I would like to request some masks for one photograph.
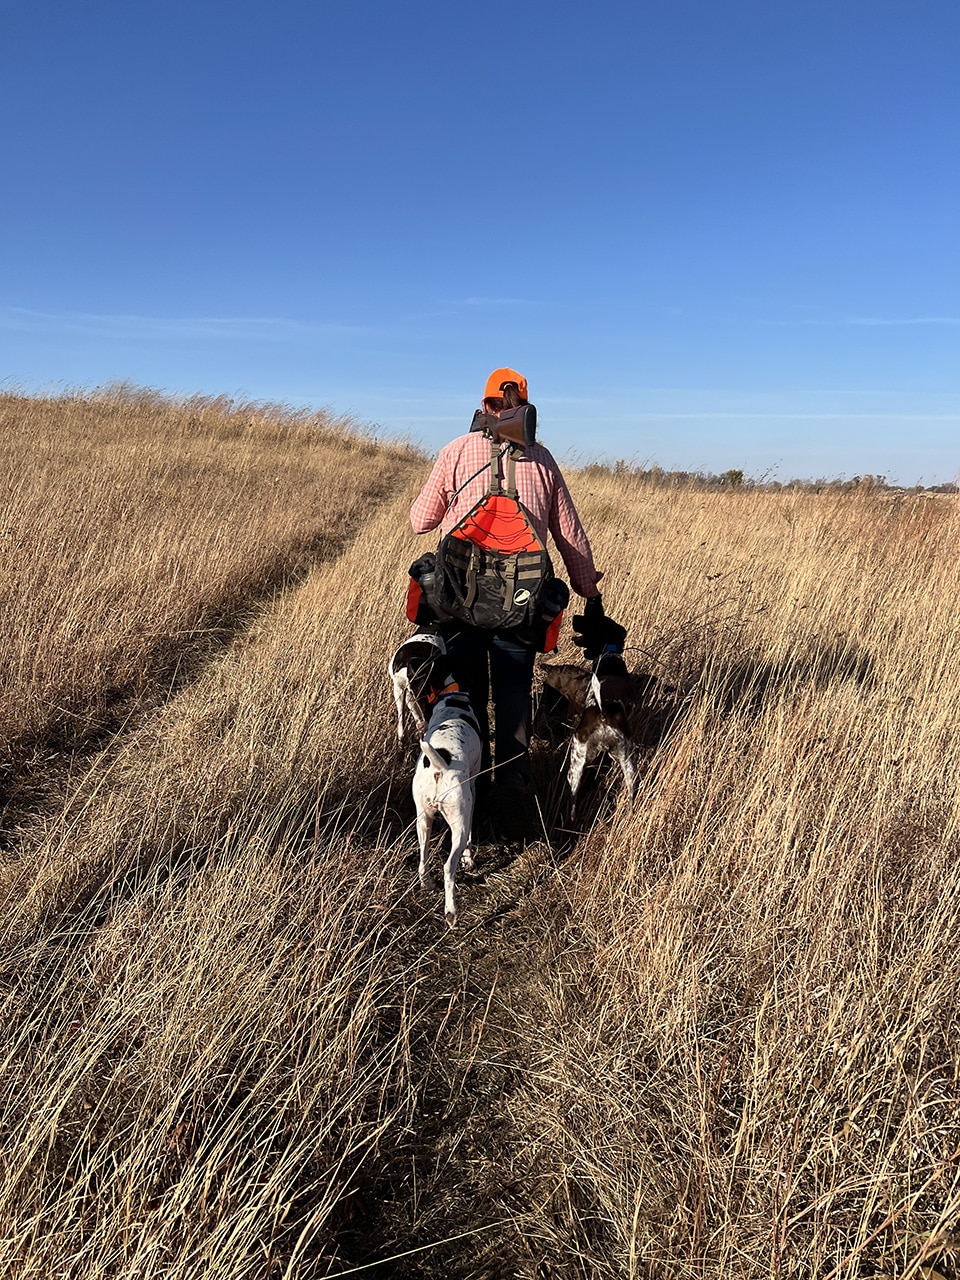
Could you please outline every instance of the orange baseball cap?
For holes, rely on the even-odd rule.
[[[513,382],[517,384],[522,400],[528,400],[527,381],[523,376],[515,370],[508,368],[500,368],[492,372],[487,379],[483,399],[502,396],[501,388],[504,383]]]

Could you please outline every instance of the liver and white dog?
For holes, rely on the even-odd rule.
[[[471,846],[476,777],[481,765],[481,742],[478,725],[467,696],[450,680],[436,698],[433,710],[420,743],[421,752],[414,774],[412,790],[417,810],[417,831],[420,851],[419,872],[421,883],[426,889],[433,886],[426,862],[433,821],[439,813],[451,829],[451,851],[444,864],[444,908],[446,921],[452,929],[457,923],[455,881],[461,859],[466,870],[472,868]]]
[[[600,655],[593,671],[574,665],[543,665],[541,669],[546,683],[561,693],[580,714],[571,741],[567,778],[572,800],[571,815],[575,817],[576,799],[585,767],[604,751],[611,755],[620,766],[628,796],[632,797],[636,776],[635,749],[630,723],[630,712],[636,700],[634,681],[620,654],[611,652]]]
[[[399,740],[402,744],[404,733],[404,708],[408,711],[414,723],[418,737],[423,735],[429,713],[430,692],[437,682],[435,676],[439,662],[446,660],[446,647],[442,637],[434,632],[424,629],[411,636],[396,649],[388,665],[388,673],[392,682],[398,720],[397,731]]]

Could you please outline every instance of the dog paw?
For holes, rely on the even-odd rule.
[[[445,912],[445,918],[448,925],[451,929],[455,929],[457,926],[457,911],[455,910],[449,910]]]
[[[465,851],[461,858],[461,868],[467,872],[470,872],[474,870],[474,861],[471,855]]]
[[[437,888],[436,883],[432,875],[427,871],[421,871],[419,874],[419,880],[421,888],[425,891],[432,892]]]

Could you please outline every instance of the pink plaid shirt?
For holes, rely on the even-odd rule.
[[[525,448],[516,465],[516,480],[519,500],[529,513],[538,536],[546,546],[548,529],[568,571],[573,590],[585,598],[598,595],[601,574],[596,570],[590,546],[559,468],[549,451],[537,443]],[[488,491],[490,482],[490,443],[488,437],[478,430],[456,438],[442,449],[427,481],[411,508],[410,519],[415,533],[425,533],[439,526],[443,535],[448,533]],[[502,458],[500,471],[505,480],[506,459]],[[464,484],[462,491],[454,497],[457,490]]]

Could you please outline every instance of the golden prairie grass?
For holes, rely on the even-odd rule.
[[[670,736],[650,761],[634,809],[621,808],[584,839],[581,858],[560,889],[571,924],[553,944],[535,1024],[521,1033],[549,1052],[549,1083],[522,1098],[523,1122],[556,1155],[545,1180],[561,1205],[559,1231],[568,1249],[590,1258],[584,1274],[604,1272],[601,1257],[619,1258],[620,1273],[683,1275],[916,1275],[933,1258],[951,1275],[960,1200],[956,940],[958,933],[957,739],[951,674],[957,669],[955,504],[922,497],[644,491],[633,506],[620,483],[592,478],[580,502],[602,563],[615,566],[608,589],[653,669],[691,694]],[[606,501],[607,519],[590,515]]]
[[[379,448],[326,415],[265,414],[260,408],[198,398],[178,405],[146,392],[120,389],[100,395],[47,401],[8,395],[0,397],[0,467],[6,483],[0,497],[0,549],[4,568],[0,606],[0,739],[5,754],[21,757],[50,736],[89,734],[113,705],[174,677],[193,650],[235,623],[234,613],[322,555],[337,553],[370,492],[379,492],[405,451]]]
[[[558,753],[536,742],[547,836],[523,852],[487,847],[461,889],[461,931],[447,934],[437,903],[416,889],[407,758],[396,750],[385,660],[407,627],[399,613],[406,566],[423,547],[404,522],[426,463],[348,436],[260,415],[209,410],[202,433],[190,406],[140,402],[137,455],[181,479],[134,538],[117,512],[142,509],[143,473],[118,437],[125,411],[95,399],[55,405],[19,400],[3,406],[33,426],[19,435],[20,486],[47,532],[31,544],[43,607],[28,605],[3,652],[50,654],[9,703],[8,742],[29,722],[70,765],[5,832],[2,1075],[5,1150],[0,1191],[0,1272],[14,1276],[324,1276],[842,1277],[955,1275],[960,1185],[957,934],[956,502],[942,497],[653,488],[591,471],[568,477],[598,556],[608,608],[629,627],[630,664],[655,676],[637,802],[622,804],[612,774],[597,779],[586,830],[563,827]],[[122,637],[157,599],[171,653],[185,652],[183,675],[142,657],[135,715],[111,722],[105,690],[123,684],[103,655],[113,626],[95,570],[111,557],[126,570]],[[47,549],[75,543],[84,528],[41,470],[72,447],[75,506],[100,511],[96,548],[59,579]],[[100,734],[84,740],[51,705],[65,687]],[[44,757],[10,751],[11,786],[45,773]],[[231,620],[208,646],[200,634],[229,596]],[[242,475],[221,475],[234,439]]]

